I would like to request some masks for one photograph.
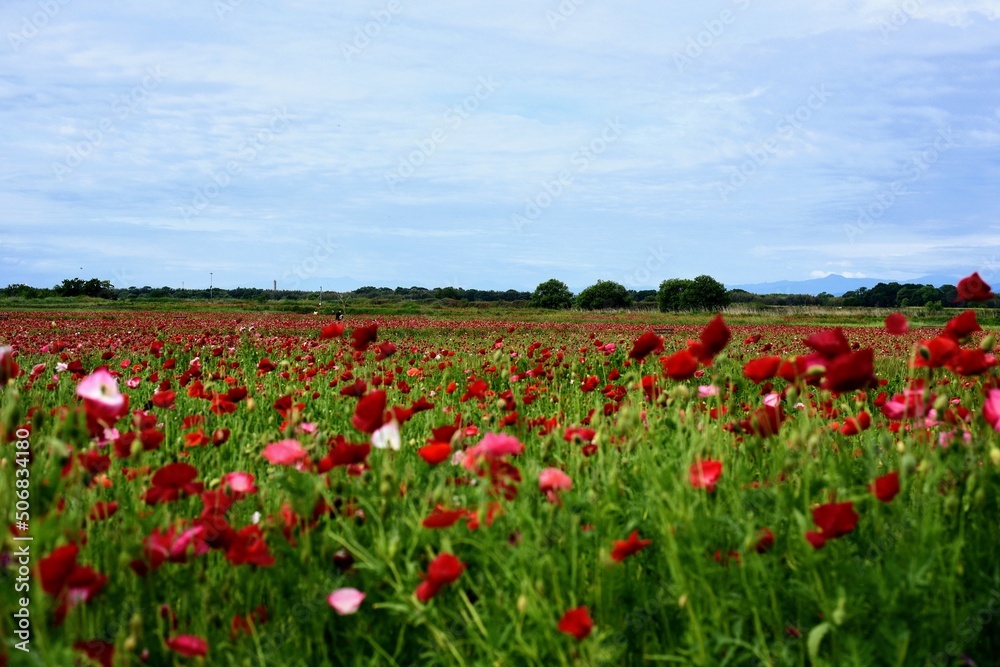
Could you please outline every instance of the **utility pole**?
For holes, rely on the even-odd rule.
[[[322,307],[322,303],[323,293],[322,287],[320,284],[319,291],[319,306]]]
[[[214,300],[213,299],[213,289],[214,283],[213,274],[214,273],[210,272],[210,301]]]

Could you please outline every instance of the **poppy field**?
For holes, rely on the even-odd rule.
[[[1,664],[20,665],[927,665],[995,665],[1000,645],[1000,385],[984,311],[958,309],[944,327],[913,327],[898,313],[881,326],[737,324],[709,314],[697,325],[548,322],[357,316],[342,323],[323,316],[228,313],[14,313],[0,323],[0,504],[5,512],[0,550]]]

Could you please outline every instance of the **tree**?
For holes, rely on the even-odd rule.
[[[693,280],[675,278],[673,279],[665,280],[660,284],[657,296],[658,309],[662,312],[681,310],[684,306],[683,294],[693,286]]]
[[[731,299],[723,284],[707,275],[700,275],[693,280],[683,279],[672,279],[663,281],[658,291],[657,298],[659,309],[663,312],[681,310],[717,310],[729,305]]]
[[[598,280],[595,284],[583,290],[576,298],[577,307],[587,310],[608,309],[625,308],[632,305],[632,298],[627,289],[618,282]]]
[[[561,309],[572,307],[573,298],[572,294],[566,284],[556,279],[552,279],[538,285],[530,298],[530,303],[533,307],[549,309]]]

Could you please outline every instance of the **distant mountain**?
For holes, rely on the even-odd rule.
[[[740,289],[756,294],[800,294],[817,295],[822,292],[826,292],[835,296],[841,296],[846,292],[856,290],[862,287],[869,288],[873,287],[879,283],[897,282],[901,284],[909,283],[923,285],[929,284],[938,287],[947,284],[955,285],[961,277],[933,275],[912,279],[847,278],[836,274],[832,274],[822,278],[797,281],[779,281],[753,284],[727,285],[727,289]]]

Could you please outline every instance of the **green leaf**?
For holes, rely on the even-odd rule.
[[[807,647],[809,656],[811,661],[815,661],[818,654],[820,644],[825,636],[833,627],[829,622],[825,622],[816,626],[809,632],[807,640]]]

